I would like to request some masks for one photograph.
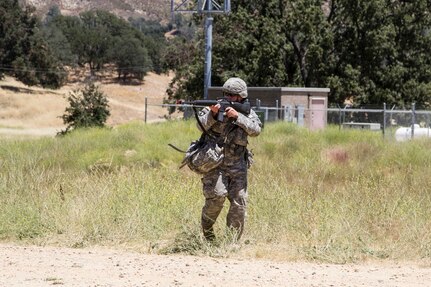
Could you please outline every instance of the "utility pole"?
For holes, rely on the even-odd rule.
[[[208,90],[211,85],[211,75],[212,53],[212,38],[213,16],[215,14],[228,14],[230,11],[230,0],[171,0],[171,9],[172,19],[174,19],[174,14],[179,12],[180,13],[197,13],[205,15],[205,56],[204,79],[204,99],[208,99]]]

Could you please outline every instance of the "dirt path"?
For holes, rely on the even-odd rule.
[[[226,286],[431,286],[431,268],[420,267],[416,264],[402,263],[380,263],[352,265],[342,265],[303,263],[288,263],[248,260],[239,260],[203,257],[150,255],[116,250],[96,248],[86,249],[77,249],[30,246],[26,247],[8,244],[0,244],[0,286],[50,286],[54,285],[69,286]]]

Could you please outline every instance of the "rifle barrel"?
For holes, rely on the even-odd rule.
[[[222,108],[229,107],[229,106],[234,108],[239,112],[243,113],[244,114],[249,114],[250,112],[251,106],[250,108],[250,103],[247,101],[243,103],[237,102],[231,102],[225,99],[220,99],[218,100],[196,100],[187,102],[183,102],[184,105],[188,105],[198,107],[205,107],[218,104],[221,104]]]

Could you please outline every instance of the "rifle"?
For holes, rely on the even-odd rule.
[[[237,111],[243,114],[248,115],[250,112],[251,108],[250,101],[246,100],[242,102],[232,102],[225,98],[220,98],[216,100],[198,100],[187,102],[183,102],[183,104],[188,105],[190,105],[194,107],[199,106],[199,107],[203,107],[220,104],[220,108],[217,117],[217,121],[222,122],[223,122],[226,108],[231,107]]]

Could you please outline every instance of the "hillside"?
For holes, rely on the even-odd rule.
[[[0,133],[13,131],[13,133],[52,134],[64,128],[61,118],[68,104],[66,99],[70,91],[75,90],[82,87],[89,76],[90,72],[85,69],[69,72],[68,84],[57,90],[52,90],[34,86],[27,86],[12,77],[6,77],[0,80]],[[116,71],[108,69],[97,76],[99,80],[98,84],[108,98],[111,112],[107,124],[113,126],[133,120],[142,120],[146,118],[148,122],[160,121],[167,115],[167,108],[161,107],[169,83],[172,79],[172,75],[149,73],[142,83],[134,83],[130,85],[123,85],[118,82]],[[44,0],[20,0],[21,4],[34,6],[38,15],[43,17],[52,5],[57,5],[63,15],[75,15],[91,9],[99,9],[106,10],[124,18],[133,17],[142,17],[162,22],[168,21],[170,13],[170,1],[164,0],[124,0]],[[145,114],[145,98],[150,106]]]
[[[36,8],[36,13],[41,16],[45,15],[49,8],[55,5],[59,7],[63,15],[77,15],[81,12],[97,8],[98,9],[109,11],[117,15],[125,18],[132,17],[141,17],[162,22],[168,22],[170,17],[170,0],[90,0],[22,0],[23,4],[31,5]]]
[[[38,87],[30,87],[25,85],[11,77],[6,76],[0,83],[0,133],[51,135],[64,128],[62,121],[59,117],[64,113],[65,109],[68,104],[66,98],[70,91],[78,89],[82,84],[70,83],[58,90],[51,90]],[[173,75],[158,75],[150,72],[145,78],[143,83],[139,85],[122,85],[106,79],[102,82],[97,83],[108,98],[111,114],[108,120],[107,125],[113,126],[135,120],[145,120],[145,97],[148,102],[147,119],[148,123],[162,120],[167,113],[167,109],[160,106],[163,102],[165,96],[165,92]]]

